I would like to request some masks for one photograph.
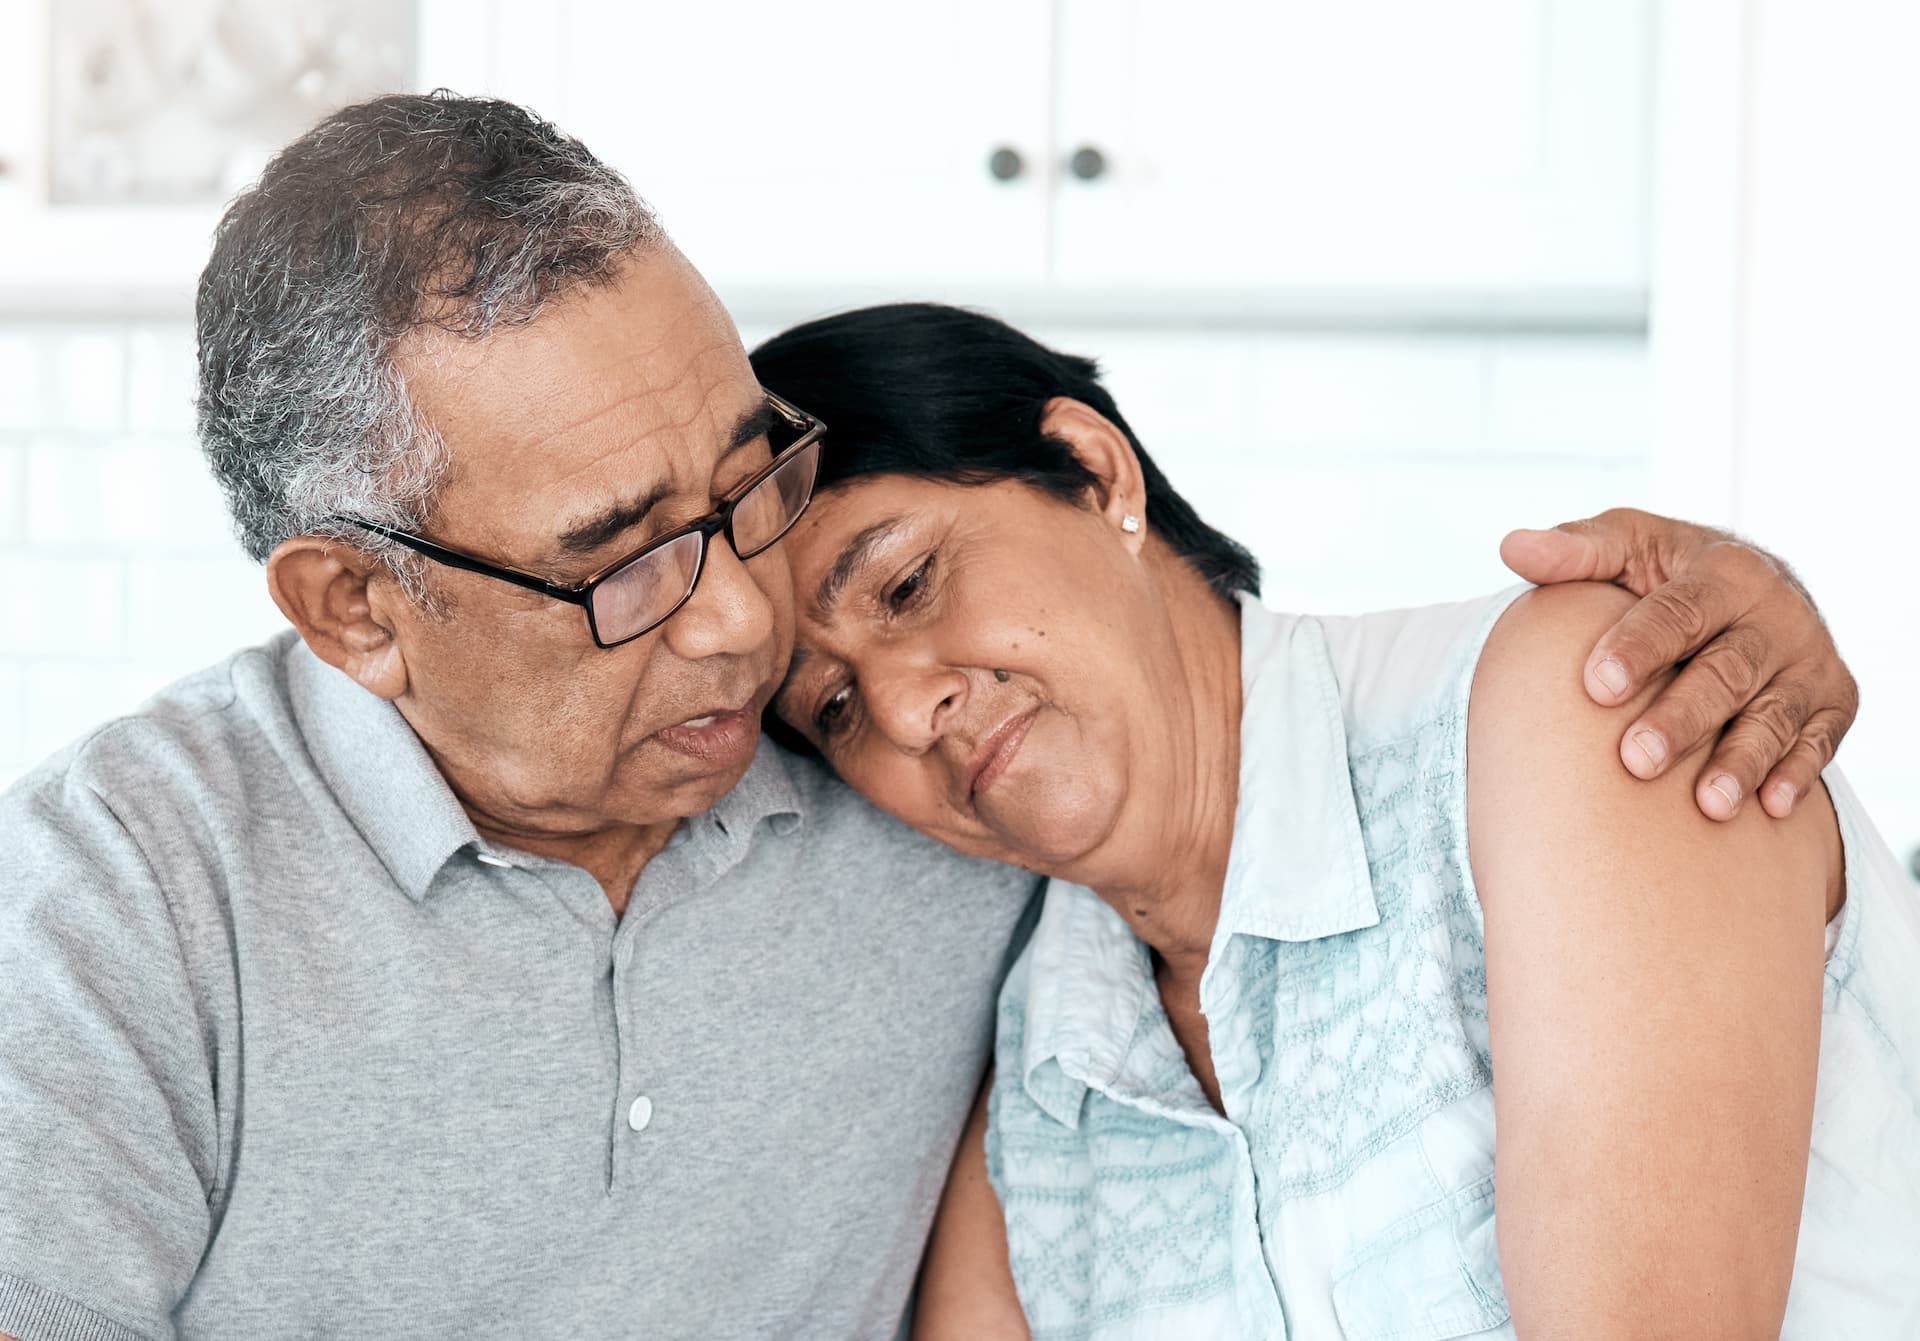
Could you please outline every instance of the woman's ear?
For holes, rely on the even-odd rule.
[[[279,608],[317,657],[349,675],[372,693],[391,702],[405,693],[408,682],[406,663],[390,617],[384,618],[381,609],[395,584],[378,580],[386,574],[378,560],[337,539],[303,534],[282,542],[268,557],[266,571],[269,592]]]
[[[1138,456],[1126,434],[1108,418],[1083,402],[1067,397],[1056,397],[1046,404],[1041,423],[1042,433],[1066,443],[1079,461],[1098,480],[1099,494],[1097,501],[1101,514],[1122,534],[1123,542],[1134,553],[1140,552],[1146,537],[1145,485]]]

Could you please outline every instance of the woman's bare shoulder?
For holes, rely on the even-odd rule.
[[[1476,871],[1516,845],[1537,847],[1542,833],[1558,833],[1589,847],[1614,848],[1658,868],[1672,861],[1674,870],[1716,851],[1745,868],[1771,868],[1797,886],[1824,888],[1837,876],[1839,855],[1832,805],[1821,788],[1788,820],[1774,820],[1754,805],[1725,823],[1707,819],[1693,802],[1694,778],[1711,742],[1676,760],[1660,778],[1646,782],[1629,773],[1620,758],[1621,734],[1674,675],[1658,677],[1629,702],[1606,708],[1592,702],[1582,683],[1585,661],[1595,642],[1636,601],[1632,594],[1606,584],[1582,583],[1535,589],[1515,600],[1494,626],[1474,672],[1468,720],[1469,827]]]

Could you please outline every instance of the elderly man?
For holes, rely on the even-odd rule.
[[[621,179],[575,142],[510,104],[393,96],[340,112],[284,151],[225,216],[198,295],[201,437],[291,632],[201,672],[58,754],[0,801],[0,1331],[29,1340],[280,1335],[881,1336],[898,1329],[946,1168],[987,1052],[995,985],[1033,882],[1021,872],[968,863],[876,814],[820,770],[762,741],[757,721],[789,657],[793,611],[779,538],[806,505],[822,427],[757,387],[728,314]],[[1734,609],[1755,612],[1701,657],[1649,720],[1676,750],[1747,702],[1720,683],[1773,681],[1720,759],[1750,794],[1784,754],[1787,778],[1812,776],[1850,719],[1852,687],[1805,598],[1753,552],[1693,529],[1626,515],[1537,544],[1540,576],[1631,575],[1643,590],[1684,569],[1611,645],[1630,679],[1695,650]]]

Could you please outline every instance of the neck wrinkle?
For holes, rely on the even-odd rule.
[[[551,813],[552,827],[542,825],[550,816],[532,808],[519,809],[521,820],[498,813],[476,800],[479,789],[467,786],[469,778],[485,776],[481,767],[470,772],[460,751],[434,741],[416,718],[419,707],[406,695],[394,703],[480,836],[490,843],[575,866],[589,873],[601,887],[617,917],[623,915],[634,885],[650,861],[664,850],[683,821],[677,817],[638,822],[590,815],[575,809]],[[577,827],[564,827],[572,819]]]
[[[593,876],[604,892],[616,916],[623,915],[633,887],[650,861],[664,850],[682,821],[676,818],[650,823],[613,822],[573,831],[543,829],[515,823],[492,814],[469,796],[457,777],[429,745],[429,752],[475,829],[487,842],[576,866]]]
[[[1215,593],[1184,561],[1174,558],[1168,605],[1186,692],[1167,726],[1176,804],[1166,807],[1164,825],[1133,866],[1143,877],[1106,880],[1093,888],[1156,954],[1173,983],[1197,985],[1207,962],[1218,920],[1238,805],[1242,687],[1238,606]]]

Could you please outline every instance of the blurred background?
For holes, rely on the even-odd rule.
[[[1058,345],[1102,358],[1121,407],[1178,487],[1265,561],[1268,599],[1288,609],[1343,611],[1465,597],[1510,582],[1495,553],[1502,532],[1631,504],[1734,527],[1793,561],[1821,602],[1864,689],[1865,709],[1841,759],[1899,855],[1920,863],[1920,650],[1910,518],[1920,498],[1920,152],[1920,5],[1892,0],[969,0],[0,0],[0,782],[158,686],[281,627],[257,568],[242,556],[193,440],[192,293],[220,205],[279,145],[336,105],[397,87],[487,92],[531,104],[626,172],[729,304],[749,344],[796,320],[867,301],[926,297],[987,307]]]

